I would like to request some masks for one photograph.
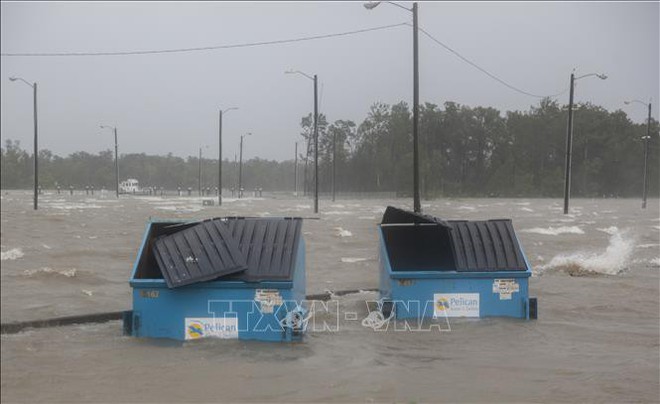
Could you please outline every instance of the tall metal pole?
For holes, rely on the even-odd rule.
[[[315,168],[314,174],[315,180],[315,186],[314,209],[314,213],[318,213],[318,182],[319,178],[318,173],[318,89],[318,83],[317,76],[315,73],[314,78],[314,130]]]
[[[242,185],[242,169],[243,149],[243,141],[244,135],[241,135],[240,140],[240,150],[239,171],[239,177],[238,194],[238,198],[242,198],[242,191],[241,193]]]
[[[114,129],[115,151],[115,167],[116,187],[116,197],[119,198],[119,181],[118,160],[118,146],[117,129],[115,126]]]
[[[413,166],[414,174],[413,178],[414,206],[414,212],[421,213],[419,178],[419,142],[418,137],[419,115],[419,65],[418,42],[418,7],[417,3],[413,3],[412,9],[413,17],[413,55],[414,59],[413,76],[414,91],[413,96]]]
[[[202,149],[200,146],[199,150],[198,169],[198,188],[199,196],[202,196],[202,162],[201,164],[202,158]]]
[[[574,74],[572,73],[570,77],[570,92],[569,97],[568,118],[567,129],[566,150],[565,173],[564,203],[564,214],[568,214],[571,183],[571,162],[572,146],[573,124],[573,111],[574,89]]]
[[[648,166],[649,146],[651,131],[651,115],[652,105],[649,101],[648,108],[647,135],[645,141],[644,164],[643,187],[643,194],[642,209],[645,209],[647,204],[648,184],[649,183]]]
[[[221,206],[222,204],[222,124],[223,112],[221,108],[219,111],[219,142],[218,175],[218,205]]]
[[[294,167],[294,186],[295,196],[298,197],[298,151],[297,153],[298,147],[298,142],[295,142],[295,146]]]
[[[336,182],[336,131],[334,131],[333,136],[333,151],[332,172],[332,201],[335,202]]]
[[[33,90],[34,124],[34,197],[33,206],[34,210],[38,210],[38,129],[37,106],[37,84],[36,82],[32,84]]]

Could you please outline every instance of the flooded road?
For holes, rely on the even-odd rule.
[[[287,344],[208,340],[183,343],[152,341],[122,336],[120,322],[32,330],[2,337],[1,384],[2,402],[66,401],[85,402],[332,401],[336,402],[449,401],[659,401],[660,375],[660,205],[652,199],[644,212],[638,200],[573,200],[570,215],[563,215],[561,199],[443,199],[423,202],[423,212],[447,219],[478,219],[511,218],[535,273],[530,282],[530,295],[539,298],[539,320],[530,322],[503,319],[465,320],[451,319],[451,332],[377,332],[361,326],[359,321],[341,321],[338,332],[309,332],[303,343]],[[312,216],[312,201],[283,194],[238,200],[226,199],[222,207],[202,206],[201,198],[126,196],[117,201],[113,195],[43,195],[38,212],[32,211],[30,192],[2,192],[1,318],[3,323],[88,313],[131,309],[129,277],[148,217],[198,219],[221,216]],[[307,294],[331,290],[366,289],[378,287],[377,225],[387,205],[410,208],[411,200],[356,200],[321,201],[319,220],[304,220],[303,228],[307,249]],[[376,294],[366,292],[340,297],[342,307],[367,315],[365,300],[376,299]]]

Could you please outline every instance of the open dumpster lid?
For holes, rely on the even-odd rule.
[[[170,234],[161,236],[156,239],[153,250],[156,261],[168,286],[173,288],[214,279],[218,277],[243,271],[247,268],[245,258],[226,224],[220,220],[216,219],[202,222],[190,227],[182,226],[183,230]]]
[[[450,227],[445,221],[429,215],[425,215],[390,206],[388,206],[385,211],[382,219],[381,224],[408,224],[412,223],[417,224],[423,223],[432,224],[438,224],[446,227]]]
[[[237,242],[241,253],[246,259],[247,270],[229,277],[227,279],[251,282],[268,281],[292,281],[302,224],[302,218],[244,218],[234,217],[224,219],[233,237]]]
[[[449,271],[470,272],[493,271],[523,271],[528,268],[510,219],[501,219],[481,221],[451,220],[446,221],[427,215],[423,215],[388,206],[383,217],[381,228],[389,259],[394,271]]]

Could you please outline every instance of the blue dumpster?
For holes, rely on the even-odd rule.
[[[463,221],[454,220],[446,221],[392,207],[388,207],[379,226],[380,244],[380,293],[382,301],[396,319],[444,318],[449,317],[484,317],[497,316],[527,319],[536,317],[536,300],[528,297],[528,280],[531,275],[531,269],[513,229],[511,220]]]
[[[148,222],[130,281],[133,297],[133,310],[124,317],[124,331],[136,337],[164,338],[188,340],[210,337],[230,339],[250,339],[270,341],[293,341],[301,339],[305,329],[305,311],[302,305],[305,295],[305,245],[301,230],[302,218],[222,218],[196,222],[184,222],[153,220]]]

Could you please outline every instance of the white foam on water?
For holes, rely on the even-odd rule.
[[[359,216],[358,219],[363,220],[374,220],[377,218],[374,216]]]
[[[657,229],[655,230],[660,230],[660,226],[652,226],[652,228]]]
[[[534,212],[534,210],[530,208],[525,207],[521,207],[521,210],[527,212]]]
[[[342,263],[354,263],[366,261],[369,259],[367,258],[362,258],[346,257],[342,257],[341,260]]]
[[[574,276],[598,274],[602,274],[615,275],[620,273],[628,267],[635,247],[635,241],[633,237],[629,236],[627,231],[622,231],[618,229],[609,237],[609,244],[604,252],[578,252],[570,254],[563,254],[555,256],[548,264],[539,268],[542,272],[551,269],[564,271]]]
[[[335,235],[339,237],[349,237],[353,236],[352,232],[348,230],[346,230],[341,227],[336,227],[335,230],[336,230]]]
[[[295,206],[296,208],[301,210],[306,209],[311,209],[311,205],[302,205],[300,204]]]
[[[476,210],[476,208],[472,206],[471,206],[463,205],[465,206],[460,206],[456,208],[459,210],[465,210],[472,211]]]
[[[660,267],[660,257],[657,257],[650,260],[649,261],[649,262],[651,265]]]
[[[22,258],[24,254],[20,248],[14,248],[4,252],[0,252],[0,261],[11,260]]]
[[[607,228],[597,228],[597,230],[603,232],[607,234],[612,235],[618,232],[620,230],[615,226],[611,226]]]
[[[82,289],[81,292],[86,295],[91,297],[93,294],[93,292],[89,290]]]
[[[71,278],[75,277],[77,274],[77,269],[74,268],[61,270],[55,270],[49,267],[44,267],[39,269],[33,270],[24,270],[23,273],[24,276],[31,277],[37,276],[41,274],[48,274],[59,275]]]
[[[648,248],[659,247],[660,245],[660,244],[654,243],[650,243],[652,244],[643,244],[637,245],[637,248],[642,249]]]
[[[45,244],[42,244],[42,245],[44,248],[49,250],[53,248],[52,247]]]
[[[323,212],[324,214],[329,215],[349,215],[353,214],[353,212],[347,211],[326,211],[328,212]]]
[[[520,230],[521,232],[538,234],[545,235],[550,235],[554,236],[562,234],[584,234],[584,231],[580,227],[576,226],[562,226],[560,227],[555,227],[539,228],[541,227]]]

